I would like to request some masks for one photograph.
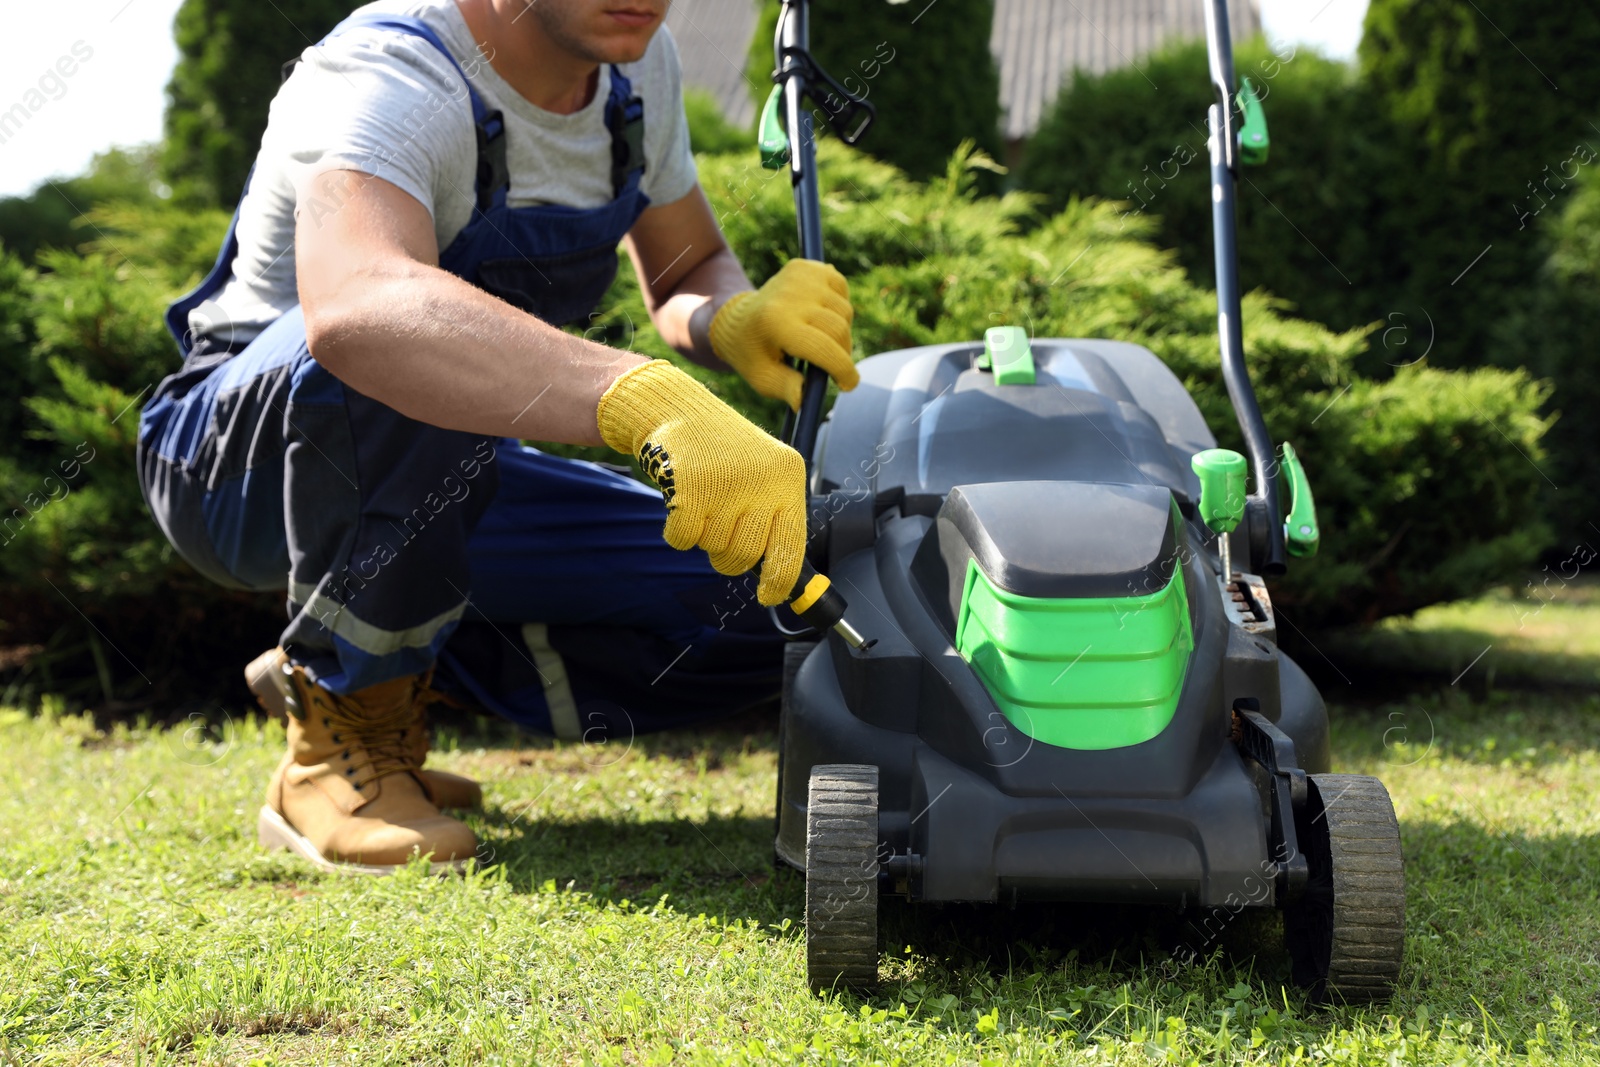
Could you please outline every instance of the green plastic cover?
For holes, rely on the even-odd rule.
[[[996,384],[1034,385],[1036,381],[1036,370],[1027,333],[1019,326],[992,327],[986,331],[984,339],[985,347],[977,362],[978,368],[992,370]]]
[[[1106,598],[1032,598],[1011,594],[995,586],[974,560],[969,562],[957,625],[956,647],[984,683],[1003,715],[1024,734],[1041,742],[1070,749],[1103,750],[1139,744],[1160,734],[1175,715],[1194,642],[1181,566],[1163,589],[1146,595]]]

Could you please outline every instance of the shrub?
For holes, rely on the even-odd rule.
[[[705,90],[686,87],[684,93],[684,103],[693,151],[697,153],[715,153],[739,151],[755,143],[753,135],[729,122],[724,116],[714,96]]]
[[[1575,144],[1600,144],[1589,121],[1600,90],[1600,69],[1593,60],[1600,43],[1600,9],[1545,0],[1482,0],[1466,6],[1450,0],[1372,0],[1359,49],[1362,78],[1372,94],[1376,115],[1393,128],[1408,162],[1395,173],[1390,205],[1398,282],[1442,326],[1432,359],[1447,365],[1473,365],[1498,360],[1489,339],[1497,321],[1522,307],[1548,251],[1533,224],[1544,206],[1567,197]]]
[[[182,195],[210,205],[231,207],[239,200],[266,126],[269,106],[281,83],[282,65],[300,55],[360,4],[360,0],[270,0],[265,5],[252,0],[184,0],[174,22],[179,58],[167,88],[166,136],[163,160],[166,177]]]
[[[1532,280],[1549,252],[1534,224],[1543,209],[1569,196],[1578,146],[1599,145],[1588,122],[1600,82],[1592,57],[1600,43],[1600,12],[1551,3],[1498,0],[1475,7],[1448,0],[1372,0],[1356,68],[1284,46],[1276,56],[1259,38],[1236,48],[1236,69],[1267,91],[1265,108],[1274,141],[1269,163],[1241,171],[1239,260],[1245,285],[1266,284],[1305,315],[1340,329],[1374,322],[1432,336],[1430,362],[1447,367],[1504,363],[1490,340],[1497,322],[1528,304]],[[1195,278],[1211,277],[1212,252],[1205,187],[1205,111],[1211,100],[1203,44],[1195,40],[1150,56],[1143,72],[1125,68],[1097,77],[1074,75],[1028,146],[1021,182],[1059,206],[1075,195],[1114,197],[1162,217],[1159,244],[1174,248]],[[1361,369],[1379,375],[1409,354],[1383,349],[1380,330]]]
[[[1594,339],[1600,336],[1600,167],[1590,166],[1579,172],[1562,208],[1542,216],[1538,227],[1551,252],[1524,298],[1499,324],[1494,334],[1496,359],[1510,365],[1524,365],[1552,381],[1553,391],[1548,405],[1556,420],[1549,436],[1550,462],[1543,467],[1553,496],[1552,517],[1560,545],[1569,548],[1575,543],[1600,544],[1596,502],[1600,500],[1600,469],[1594,462],[1595,427],[1589,420],[1600,406],[1600,363],[1594,358]]]
[[[112,200],[133,203],[157,203],[171,192],[158,179],[155,146],[142,146],[134,148],[114,148],[94,156],[86,173],[76,177],[47,181],[26,196],[0,198],[0,244],[27,264],[33,262],[39,252],[48,248],[71,248],[84,239],[80,220],[84,213]]]
[[[98,685],[98,697],[164,695],[229,675],[273,633],[281,607],[276,597],[228,593],[210,586],[174,556],[142,506],[132,466],[137,404],[176,361],[159,318],[164,301],[193,282],[209,261],[226,222],[224,214],[145,205],[101,209],[93,221],[102,235],[79,255],[49,253],[37,272],[0,258],[0,356],[35,384],[18,418],[34,440],[27,449],[8,441],[0,461],[0,497],[13,521],[0,536],[0,596],[7,605],[5,642],[48,641],[61,650],[55,668]],[[1275,435],[1295,442],[1308,462],[1326,524],[1323,556],[1296,569],[1277,596],[1297,627],[1373,618],[1471,594],[1514,573],[1541,543],[1542,531],[1526,521],[1538,480],[1527,460],[1539,461],[1541,388],[1519,371],[1444,372],[1416,366],[1378,383],[1353,370],[1366,337],[1285,317],[1282,303],[1257,293],[1245,303],[1245,330],[1257,388]],[[1154,221],[1111,202],[1074,200],[1042,218],[1031,195],[978,196],[974,187],[984,161],[963,148],[935,180],[917,184],[886,164],[823,145],[824,222],[832,259],[851,279],[860,352],[975,338],[988,326],[1010,322],[1039,335],[1120,337],[1150,346],[1186,382],[1224,444],[1239,439],[1219,376],[1213,297],[1188,279],[1172,254],[1153,247]],[[759,281],[793,254],[794,224],[789,182],[746,153],[702,158],[701,180],[729,238]],[[648,321],[633,273],[623,270],[590,327],[598,338],[651,355],[669,355]],[[735,375],[693,371],[758,421],[775,429],[783,409],[757,397]]]
[[[1495,2],[1475,8],[1439,0],[1373,0],[1357,70],[1305,52],[1274,56],[1259,39],[1237,49],[1236,67],[1267,89],[1266,109],[1274,143],[1268,165],[1241,171],[1239,250],[1243,283],[1268,286],[1302,314],[1340,329],[1376,323],[1356,369],[1379,379],[1424,356],[1432,366],[1524,366],[1550,381],[1546,415],[1565,413],[1548,438],[1550,457],[1534,474],[1546,497],[1529,506],[1529,523],[1548,511],[1564,541],[1586,535],[1600,481],[1589,458],[1590,437],[1575,416],[1600,402],[1600,383],[1585,350],[1600,321],[1600,306],[1590,295],[1600,273],[1582,265],[1597,222],[1594,173],[1600,141],[1588,120],[1600,73],[1589,60],[1600,41],[1600,15],[1547,3]],[[1073,80],[1044,121],[1023,166],[1023,185],[1043,192],[1053,207],[1088,193],[1124,199],[1133,213],[1159,215],[1158,243],[1173,248],[1194,278],[1210,278],[1212,254],[1202,131],[1208,96],[1203,43],[1191,42],[1160,53],[1145,68],[1160,94],[1132,69]]]
[[[1241,44],[1234,53],[1237,75],[1250,77],[1263,99],[1272,143],[1268,163],[1242,169],[1238,195],[1239,263],[1244,286],[1268,285],[1299,313],[1340,330],[1364,325],[1397,310],[1390,280],[1394,270],[1382,200],[1385,177],[1403,165],[1401,151],[1348,66],[1290,45],[1270,46],[1259,37]],[[1214,273],[1206,124],[1207,109],[1213,101],[1203,40],[1176,43],[1147,58],[1143,71],[1126,68],[1095,76],[1076,74],[1056,99],[1027,148],[1019,184],[1045,194],[1047,206],[1058,209],[1076,195],[1124,200],[1131,215],[1155,215],[1157,244],[1174,249],[1193,278],[1210,280]]]
[[[10,328],[0,336],[0,358],[32,384],[17,413],[0,404],[0,421],[11,416],[25,427],[26,443],[8,435],[0,461],[0,600],[8,606],[0,626],[0,642],[45,644],[33,674],[73,679],[48,685],[107,706],[123,696],[149,701],[215,688],[219,668],[238,669],[228,657],[250,646],[229,645],[244,631],[258,642],[272,631],[261,624],[282,613],[269,599],[243,597],[214,588],[174,554],[149,516],[133,472],[140,403],[178,361],[160,314],[171,296],[193,284],[212,258],[228,217],[222,213],[146,204],[99,208],[84,231],[98,235],[77,254],[54,249],[41,255],[38,270],[20,270],[14,259],[0,260],[0,313]]]
[[[961,139],[972,138],[991,155],[999,152],[999,73],[988,46],[994,15],[994,0],[939,0],[937,5],[886,0],[812,0],[810,21],[812,50],[817,62],[849,91],[867,98],[877,108],[878,121],[860,143],[860,148],[918,178],[938,175]],[[773,72],[773,38],[779,11],[778,0],[766,0],[750,48],[746,78],[762,104]]]

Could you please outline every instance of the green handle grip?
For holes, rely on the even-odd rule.
[[[761,164],[764,169],[778,170],[789,164],[790,142],[781,122],[781,114],[783,99],[783,87],[775,84],[762,110],[758,131],[758,143],[761,155]]]
[[[1317,520],[1314,500],[1305,471],[1292,444],[1283,442],[1280,471],[1289,503],[1289,510],[1285,522],[1286,547],[1291,556],[1302,557],[1315,556],[1320,544],[1320,531]]]
[[[1247,464],[1245,459],[1240,453],[1224,449],[1209,449],[1196,453],[1191,460],[1191,466],[1201,482],[1200,515],[1209,529],[1218,534],[1230,534],[1239,524],[1245,512]]]
[[[1266,162],[1269,154],[1270,140],[1264,111],[1258,94],[1250,79],[1246,77],[1241,80],[1241,87],[1237,95],[1237,100],[1243,119],[1238,135],[1239,161],[1246,165],[1258,165]]]

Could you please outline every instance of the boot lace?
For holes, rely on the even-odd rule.
[[[435,705],[442,705],[460,711],[476,711],[473,705],[458,697],[445,692],[436,687],[432,683],[433,672],[430,670],[423,678],[418,695],[418,707],[425,711]]]
[[[423,732],[425,739],[427,735],[428,712],[435,706],[440,705],[461,712],[473,712],[482,713],[482,709],[466,700],[441,690],[433,685],[433,673],[431,669],[422,676],[417,696],[415,728]]]
[[[390,775],[417,771],[421,767],[413,758],[407,739],[408,732],[417,713],[418,687],[410,685],[398,688],[393,695],[380,702],[367,699],[359,702],[331,692],[323,714],[334,731],[332,740],[345,746],[345,758],[350,759],[358,748],[363,749],[368,759],[353,768],[352,784],[360,789]]]

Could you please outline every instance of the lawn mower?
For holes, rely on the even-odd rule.
[[[1247,454],[1222,450],[1180,381],[1149,349],[1116,340],[1040,338],[1003,326],[976,340],[875,354],[860,363],[861,383],[822,417],[826,375],[806,367],[804,401],[783,432],[808,461],[813,523],[801,617],[814,625],[786,646],[775,847],[778,860],[805,873],[807,974],[812,988],[869,987],[877,980],[879,897],[897,894],[914,903],[1144,902],[1194,912],[1207,932],[1246,908],[1281,910],[1293,979],[1317,999],[1383,1000],[1400,975],[1404,929],[1404,878],[1398,825],[1386,790],[1376,778],[1331,773],[1326,706],[1307,674],[1277,647],[1275,613],[1265,581],[1316,550],[1320,534],[1305,469],[1289,443],[1275,450],[1245,367],[1235,244],[1235,185],[1239,166],[1265,159],[1269,143],[1262,107],[1248,80],[1236,91],[1225,0],[1205,0],[1210,75],[1217,97],[1208,114],[1221,369]],[[764,164],[791,171],[803,257],[824,258],[813,136],[819,122],[853,145],[873,121],[873,106],[832,80],[810,56],[807,0],[785,0],[775,42],[775,86],[759,124]]]

